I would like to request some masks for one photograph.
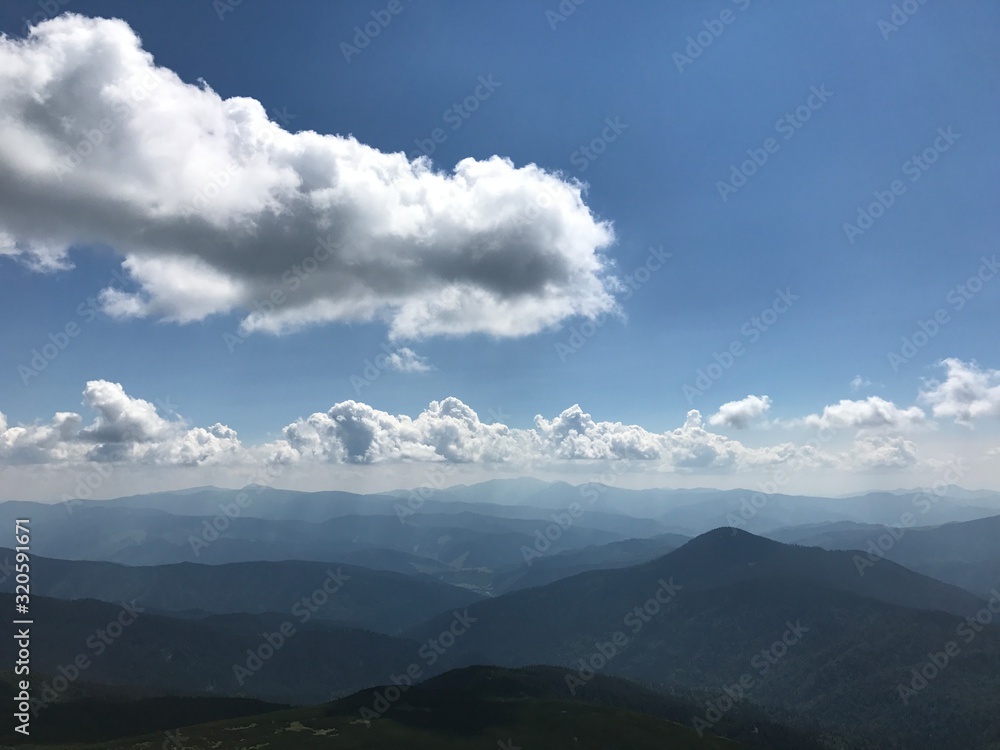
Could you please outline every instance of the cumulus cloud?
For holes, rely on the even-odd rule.
[[[78,414],[67,412],[60,412],[55,414],[48,424],[17,425],[9,426],[6,417],[0,412],[0,460],[4,464],[42,464],[71,462],[81,460],[86,450],[78,442],[74,444],[74,438],[78,433],[83,420]]]
[[[242,448],[235,431],[218,423],[208,428],[197,427],[190,430],[181,419],[168,420],[160,416],[152,402],[128,396],[120,384],[97,380],[86,383],[83,402],[98,415],[84,428],[82,415],[72,412],[59,412],[46,424],[38,424],[9,426],[6,417],[0,412],[0,465],[35,464],[73,464],[85,462],[125,462],[162,465],[199,465],[218,462],[240,455]]]
[[[96,379],[84,388],[84,403],[96,414],[88,425],[77,412],[59,412],[46,424],[11,426],[0,412],[0,465],[49,464],[56,466],[89,462],[108,462],[166,466],[304,464],[378,464],[416,462],[500,464],[522,467],[589,461],[636,461],[657,471],[728,473],[797,461],[803,466],[823,464],[824,459],[816,452],[787,443],[755,449],[706,429],[699,411],[691,410],[682,426],[662,434],[618,422],[598,421],[576,404],[550,420],[536,415],[533,428],[517,429],[500,422],[484,423],[473,409],[454,396],[432,402],[415,417],[391,414],[355,400],[343,401],[284,426],[277,441],[253,446],[243,446],[234,430],[218,423],[208,427],[190,427],[180,418],[165,418],[151,402],[128,395],[120,384]]]
[[[899,436],[863,436],[855,440],[850,450],[841,455],[843,467],[849,470],[870,470],[907,468],[917,463],[917,453],[915,444]]]
[[[671,473],[719,475],[782,467],[787,473],[819,468],[855,471],[906,469],[920,463],[916,444],[888,428],[922,424],[923,412],[898,407],[878,399],[829,405],[822,415],[811,415],[814,425],[853,427],[859,430],[852,443],[836,452],[814,439],[799,445],[789,442],[753,447],[710,430],[698,409],[689,411],[681,427],[657,433],[639,425],[597,420],[576,403],[550,419],[538,414],[530,428],[516,428],[500,422],[484,423],[474,409],[453,396],[432,402],[415,417],[390,413],[351,399],[286,424],[275,441],[254,445],[243,445],[235,430],[222,424],[195,426],[141,398],[130,396],[120,384],[98,379],[85,384],[83,402],[92,415],[88,418],[71,411],[57,412],[49,421],[15,425],[0,411],[0,468],[19,465],[71,466],[95,462],[158,466],[268,467],[274,465],[320,466],[325,465],[395,465],[419,462],[557,468],[580,462],[630,461],[635,469]],[[952,361],[949,383],[969,375],[976,388],[963,390],[965,406],[983,401],[995,386],[989,385],[1000,373],[980,370]],[[731,403],[754,408],[719,408],[729,424],[737,424],[746,413],[764,414],[771,401],[762,395]],[[927,393],[953,392],[939,383]]]
[[[709,418],[709,424],[713,426],[722,426],[740,429],[745,429],[756,419],[763,415],[770,409],[771,400],[767,395],[761,396],[749,395],[743,399],[726,403],[721,406],[718,411]]]
[[[657,459],[663,457],[663,447],[658,436],[634,425],[627,425],[617,422],[597,422],[578,405],[573,405],[550,421],[538,414],[535,418],[536,432],[548,451],[557,458],[570,459],[624,459],[647,460]]]
[[[794,423],[820,429],[857,429],[861,430],[904,429],[919,426],[925,422],[926,414],[918,407],[901,408],[892,402],[873,396],[863,400],[842,400],[835,404],[824,407],[822,414],[812,414]]]
[[[484,333],[500,337],[526,336],[556,325],[572,316],[594,317],[616,309],[605,251],[615,240],[610,224],[595,217],[583,201],[583,185],[530,164],[519,168],[505,158],[462,159],[451,172],[437,171],[426,157],[410,161],[403,153],[384,153],[349,136],[287,131],[269,119],[259,101],[243,97],[222,98],[204,83],[194,86],[158,65],[126,22],[66,14],[33,27],[27,40],[0,37],[0,255],[17,257],[40,271],[70,267],[69,246],[103,242],[122,254],[131,289],[106,289],[100,299],[107,313],[119,317],[147,316],[184,323],[231,311],[243,313],[242,331],[286,332],[305,325],[334,321],[385,321],[392,339]]]
[[[791,459],[796,451],[790,444],[760,449],[750,448],[739,442],[704,429],[702,416],[698,410],[690,410],[682,427],[663,433],[654,433],[636,425],[626,425],[619,422],[597,421],[575,404],[551,421],[536,415],[535,429],[542,454],[562,459],[617,459],[658,462],[663,467],[675,470],[733,471],[782,463]]]
[[[279,451],[285,461],[316,459],[335,463],[373,463],[402,460],[468,462],[503,462],[518,453],[519,436],[502,424],[483,424],[474,410],[452,396],[441,401],[433,401],[415,420],[405,415],[395,416],[354,400],[337,403],[326,412],[312,414],[285,427],[282,434],[283,441],[272,447]]]
[[[954,358],[947,358],[938,363],[946,369],[945,381],[928,380],[920,394],[920,399],[929,405],[935,417],[952,418],[958,423],[971,427],[975,419],[985,417],[1000,417],[1000,370],[982,369],[974,362],[967,362]]]

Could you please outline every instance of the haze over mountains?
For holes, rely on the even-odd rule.
[[[404,686],[480,664],[519,670],[549,664],[574,710],[636,728],[648,720],[585,710],[599,702],[687,724],[696,743],[717,732],[757,747],[956,747],[990,748],[1000,725],[992,697],[1000,693],[1000,608],[996,496],[981,492],[885,493],[841,499],[756,495],[748,491],[658,491],[514,480],[428,491],[419,489],[367,496],[343,492],[300,493],[258,486],[235,490],[211,488],[54,505],[14,502],[0,504],[0,524],[28,515],[43,531],[31,543],[36,645],[32,660],[58,716],[77,717],[84,700],[112,710],[100,691],[133,688],[138,696],[223,696],[297,705],[349,700],[287,721],[343,733],[362,720],[412,733],[416,746],[443,730],[435,724],[408,726],[407,711],[437,705],[432,681],[403,700]],[[626,677],[652,691],[652,702],[598,687],[606,676]],[[100,735],[108,741],[147,725],[125,704],[120,727]],[[206,702],[200,715],[225,719],[228,711],[255,711],[248,705]],[[475,709],[490,718],[472,734],[505,724],[484,693]],[[526,732],[541,704],[528,703],[516,720]],[[0,583],[8,607],[16,580],[9,574]],[[170,715],[169,704],[158,702],[148,715]],[[89,661],[70,678],[78,654]],[[0,549],[4,572],[14,552]]]

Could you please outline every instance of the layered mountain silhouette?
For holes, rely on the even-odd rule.
[[[853,523],[821,524],[777,530],[769,535],[774,539],[830,549],[849,549],[862,550],[869,561],[886,558],[925,574],[962,587],[984,597],[989,597],[994,589],[1000,589],[1000,514],[985,518],[930,527],[924,527],[899,523],[889,526],[857,524]]]
[[[134,602],[145,610],[193,617],[216,614],[286,612],[308,614],[312,618],[390,634],[398,634],[440,612],[464,607],[482,598],[469,590],[451,586],[427,576],[413,576],[349,565],[293,561],[257,562],[205,565],[186,563],[156,566],[129,566],[104,562],[58,560],[35,556],[33,560],[35,594],[64,600],[93,599],[114,603]],[[13,592],[16,581],[11,577],[0,583],[0,591]]]
[[[0,520],[28,516],[41,532],[32,538],[32,674],[49,743],[84,740],[136,749],[181,716],[214,724],[191,728],[206,747],[328,747],[336,732],[342,746],[471,747],[503,741],[549,747],[647,746],[654,736],[680,747],[716,747],[715,734],[751,748],[995,748],[1000,728],[994,697],[1000,693],[1000,574],[997,517],[990,493],[941,493],[906,525],[892,524],[930,496],[904,491],[835,499],[710,490],[631,490],[596,484],[500,480],[479,485],[365,495],[341,492],[299,493],[258,486],[235,490],[213,488],[56,505],[0,503]],[[0,606],[12,607],[14,552],[0,548]],[[365,718],[361,711],[394,691],[407,694]],[[0,656],[12,665],[14,643],[2,642]]]
[[[397,637],[347,627],[316,616],[301,624],[291,611],[179,618],[146,611],[120,633],[82,677],[96,682],[213,695],[240,695],[278,702],[314,703],[374,684],[392,684],[413,669],[420,680],[472,663],[517,667],[548,663],[561,668],[565,686],[586,701],[595,674],[626,676],[663,690],[700,691],[706,716],[729,691],[766,712],[786,712],[792,722],[817,721],[822,731],[842,733],[851,721],[861,721],[870,735],[894,739],[901,747],[950,747],[955,728],[913,718],[913,707],[946,711],[962,722],[964,742],[980,741],[998,726],[995,711],[985,696],[995,695],[1000,681],[1000,627],[983,625],[966,641],[967,617],[988,611],[986,601],[884,559],[860,576],[850,552],[786,545],[728,527],[698,536],[673,552],[633,567],[592,571],[441,612]],[[90,647],[87,640],[118,617],[122,607],[101,601],[38,599],[38,670],[53,675]],[[167,566],[166,570],[139,569],[144,576],[181,576],[191,587],[198,576],[223,571],[222,579],[208,575],[200,597],[231,580],[250,589],[272,579],[280,589],[285,563],[261,563],[254,566]],[[952,640],[959,646],[928,690],[912,688],[904,703],[899,686],[910,686],[916,673]],[[409,578],[370,574],[371,586],[408,584]],[[268,638],[275,642],[285,622],[295,629],[266,660]],[[452,590],[432,581],[430,591],[452,596]]]

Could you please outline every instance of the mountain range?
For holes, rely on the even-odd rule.
[[[731,524],[692,536],[667,531],[679,511],[693,518],[698,510],[683,503],[647,519],[608,506],[593,514],[561,486],[519,481],[486,485],[483,504],[468,510],[477,487],[452,488],[402,515],[397,512],[403,493],[374,496],[371,508],[349,493],[275,493],[271,509],[266,488],[243,512],[220,516],[218,503],[237,502],[239,491],[208,488],[68,507],[13,503],[0,505],[0,517],[30,514],[39,529],[32,542],[33,671],[38,674],[39,716],[80,724],[80,737],[136,749],[184,706],[213,723],[188,732],[206,742],[304,747],[342,737],[349,748],[405,741],[415,746],[470,747],[524,736],[550,748],[626,738],[637,748],[668,736],[679,747],[720,747],[716,734],[746,747],[995,748],[1000,726],[994,697],[1000,694],[1000,594],[995,591],[997,516],[896,528],[842,518],[773,528],[767,538]],[[0,550],[0,606],[13,608],[12,550]],[[800,517],[810,500],[774,498],[775,522]],[[101,716],[121,715],[121,730],[98,739],[86,706]],[[737,495],[702,490],[705,520]],[[879,495],[891,512],[914,504],[914,496]],[[981,511],[955,500],[958,518]],[[14,662],[13,643],[2,644],[3,664]],[[137,699],[158,722],[144,724]],[[68,738],[51,730],[49,748]],[[442,717],[446,702],[462,707]]]

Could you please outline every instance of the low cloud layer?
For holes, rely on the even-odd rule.
[[[395,339],[480,333],[509,338],[539,332],[574,316],[594,317],[616,309],[605,251],[615,240],[611,225],[595,217],[583,201],[583,186],[531,164],[519,167],[500,157],[461,160],[451,172],[437,171],[427,159],[408,160],[404,153],[383,153],[348,136],[288,132],[270,120],[259,101],[242,97],[223,99],[206,84],[192,85],[156,63],[126,22],[66,14],[33,27],[27,40],[0,37],[0,255],[15,257],[40,272],[71,268],[70,246],[101,242],[121,254],[133,289],[106,289],[100,299],[109,315],[189,322],[232,310],[243,314],[242,330],[278,333],[321,322],[383,320]]]
[[[691,410],[682,426],[662,434],[618,422],[596,421],[576,404],[551,419],[536,415],[534,429],[517,429],[501,423],[485,424],[474,410],[455,397],[432,402],[418,416],[393,415],[357,401],[344,401],[284,426],[278,440],[255,446],[244,446],[233,429],[217,423],[207,428],[188,426],[184,419],[163,417],[152,402],[129,396],[120,384],[99,380],[87,382],[82,401],[94,415],[89,423],[77,412],[59,412],[46,424],[10,425],[0,412],[0,467],[30,464],[65,466],[94,462],[171,466],[235,465],[376,464],[407,462],[471,463],[525,467],[584,461],[637,461],[661,471],[726,473],[778,464],[797,456],[798,451],[790,442],[763,448],[750,448],[740,442],[705,429],[700,412]],[[797,457],[811,462],[808,451]]]
[[[29,465],[64,467],[103,463],[145,466],[187,467],[350,466],[420,463],[472,464],[530,470],[593,462],[622,462],[656,472],[711,475],[736,474],[782,467],[791,472],[825,467],[854,471],[909,468],[918,462],[917,446],[897,431],[923,425],[927,421],[920,408],[903,408],[874,397],[861,402],[842,401],[804,419],[772,422],[756,435],[775,435],[775,429],[808,430],[799,443],[788,441],[753,446],[707,428],[699,410],[689,410],[681,427],[658,433],[638,425],[596,420],[577,404],[550,418],[536,415],[533,428],[517,428],[498,422],[485,423],[471,407],[454,397],[433,401],[415,417],[392,414],[350,399],[286,424],[275,441],[246,446],[231,427],[217,423],[207,427],[193,427],[177,415],[165,416],[152,402],[129,395],[120,384],[102,380],[87,382],[82,397],[89,416],[70,411],[57,412],[48,422],[12,425],[0,411],[0,468]],[[961,417],[986,416],[994,413],[978,405],[992,393],[989,380],[997,375],[957,361],[948,364],[950,377],[921,396],[941,407],[943,416],[955,416],[954,400],[966,405]],[[772,407],[768,396],[751,396],[723,405],[710,421],[743,430]],[[838,434],[843,441],[853,440],[846,450],[833,450]],[[970,376],[977,389],[955,389]],[[949,402],[940,394],[953,394]]]

